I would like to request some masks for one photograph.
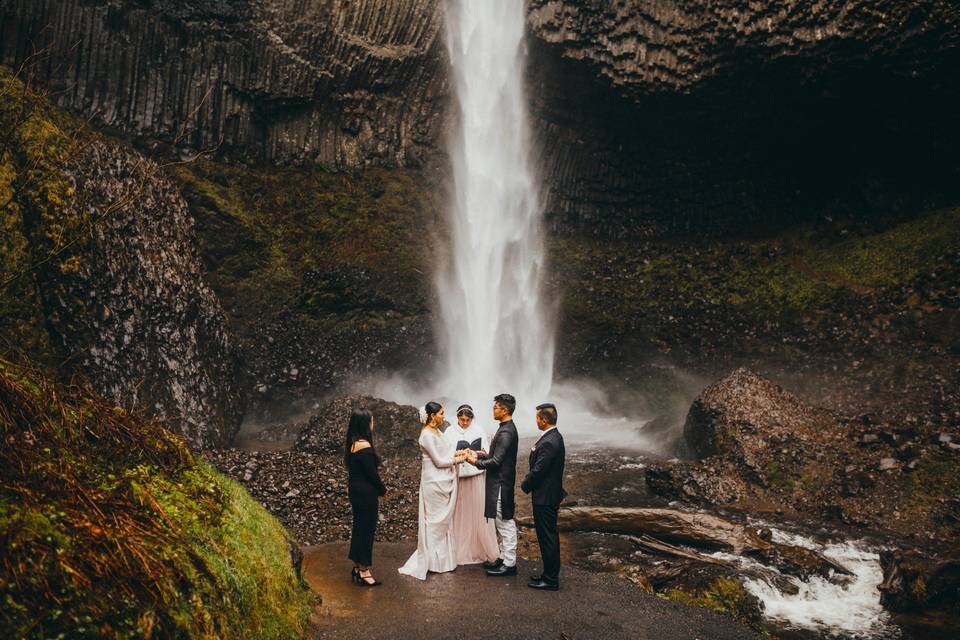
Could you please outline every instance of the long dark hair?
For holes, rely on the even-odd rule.
[[[353,444],[359,440],[365,440],[370,443],[372,452],[379,466],[380,459],[374,447],[373,436],[371,427],[373,418],[372,412],[365,408],[358,408],[353,410],[348,424],[344,449],[344,465],[348,467]]]

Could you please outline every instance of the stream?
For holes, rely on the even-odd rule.
[[[776,637],[794,640],[861,639],[945,640],[960,637],[960,621],[928,617],[920,618],[890,614],[881,607],[877,587],[883,580],[878,554],[884,547],[883,541],[810,523],[804,524],[781,522],[767,514],[762,517],[726,509],[714,511],[716,515],[758,528],[770,528],[774,541],[813,549],[850,570],[854,575],[846,580],[832,581],[815,577],[806,582],[783,574],[754,560],[726,553],[712,553],[711,557],[733,563],[740,568],[737,577],[742,580],[745,588],[763,603],[763,627]],[[580,448],[568,445],[566,483],[571,499],[582,505],[628,507],[682,507],[651,494],[647,489],[643,469],[657,458],[636,451],[608,448]],[[574,532],[564,534],[564,560],[578,567],[599,571],[617,572],[629,577],[653,565],[661,567],[673,561],[638,552],[625,538],[612,534]],[[682,586],[683,576],[676,583]]]

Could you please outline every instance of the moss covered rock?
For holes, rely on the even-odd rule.
[[[4,600],[0,609],[0,635],[7,638],[296,638],[302,631],[310,608],[309,597],[291,560],[292,541],[281,525],[240,487],[191,454],[184,440],[156,422],[140,418],[78,388],[56,386],[40,374],[0,361],[0,427],[4,442],[0,463],[0,587]]]
[[[212,287],[222,302],[239,342],[247,374],[246,383],[258,398],[270,398],[307,387],[331,387],[351,377],[384,368],[409,367],[415,354],[424,358],[433,346],[430,314],[432,261],[442,233],[441,214],[436,198],[437,186],[420,171],[372,168],[334,173],[316,165],[307,168],[242,164],[204,159],[175,166],[171,174],[181,185],[197,224],[198,246]]]
[[[869,224],[856,219],[784,228],[757,238],[747,230],[738,236],[699,239],[693,235],[652,240],[606,241],[583,236],[555,238],[551,244],[552,287],[562,294],[560,351],[567,355],[559,367],[580,375],[608,367],[623,375],[623,366],[661,356],[696,366],[703,363],[731,365],[732,354],[741,359],[795,360],[798,355],[821,349],[839,353],[851,344],[894,344],[919,337],[960,350],[955,328],[922,327],[933,315],[915,323],[912,311],[938,308],[955,285],[960,256],[960,209],[955,207],[920,212]]]
[[[164,419],[198,447],[227,444],[238,427],[243,410],[235,383],[236,360],[220,303],[205,282],[195,249],[192,223],[183,198],[158,165],[123,144],[89,131],[85,124],[53,108],[8,71],[0,69],[0,121],[9,133],[0,144],[0,225],[4,230],[0,263],[0,343],[7,353],[18,351],[50,363],[63,363],[62,371],[86,376],[96,389],[125,406],[137,406]]]

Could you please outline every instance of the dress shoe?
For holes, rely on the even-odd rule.
[[[495,569],[499,567],[503,564],[503,560],[501,558],[497,558],[497,559],[491,562],[488,561],[483,563],[482,565],[484,569],[489,570]]]
[[[487,570],[486,573],[487,576],[497,577],[506,576],[517,576],[517,570],[516,566],[508,566],[501,564],[500,566],[494,569]]]
[[[538,573],[533,573],[529,574],[529,581],[533,582],[540,581],[542,578],[542,574]]]
[[[537,581],[531,579],[528,583],[528,587],[539,590],[555,591],[559,590],[559,584],[545,581],[541,578]]]

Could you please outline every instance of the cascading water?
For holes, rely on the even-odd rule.
[[[883,578],[878,553],[859,541],[848,541],[820,544],[806,536],[784,532],[759,521],[753,521],[752,526],[771,529],[775,542],[812,549],[852,571],[849,579],[835,581],[815,576],[806,581],[784,575],[747,557],[715,552],[714,557],[741,564],[746,572],[743,586],[764,603],[764,616],[793,629],[800,629],[841,638],[885,639],[899,637],[899,631],[890,624],[889,618],[880,603],[877,588]],[[788,593],[768,578],[771,573],[777,573],[781,581],[792,584],[795,591]]]
[[[546,399],[552,384],[554,337],[541,298],[545,254],[538,183],[531,163],[531,143],[523,78],[525,11],[524,0],[449,0],[446,13],[446,38],[460,110],[459,122],[449,144],[454,180],[454,195],[451,214],[453,244],[450,265],[438,277],[447,361],[441,376],[443,393],[460,401],[485,407],[496,392],[511,392],[526,407]]]
[[[554,325],[542,293],[546,254],[539,184],[532,160],[532,142],[524,83],[525,0],[448,0],[446,7],[446,40],[460,116],[447,144],[454,177],[449,219],[453,243],[448,260],[439,260],[436,282],[440,301],[441,339],[446,355],[429,387],[412,388],[405,379],[396,377],[374,383],[375,392],[382,397],[419,405],[427,398],[441,400],[450,405],[471,402],[486,426],[495,428],[489,412],[494,394],[508,392],[518,398],[518,427],[526,436],[535,433],[533,406],[551,400],[560,407],[562,425],[568,434],[576,433],[578,444],[614,443],[633,447],[648,444],[638,433],[643,421],[608,416],[605,392],[586,382],[554,384]]]

